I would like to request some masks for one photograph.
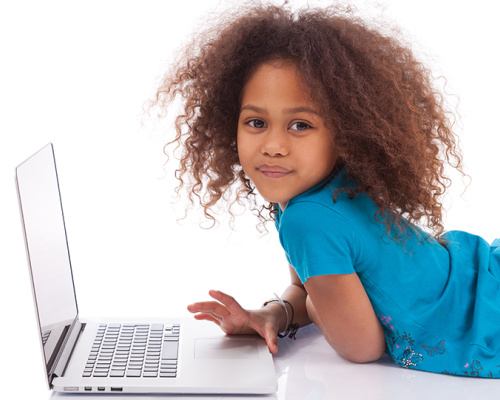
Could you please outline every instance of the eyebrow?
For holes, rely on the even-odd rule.
[[[302,112],[311,113],[320,116],[320,114],[315,110],[311,108],[307,107],[297,107],[295,108],[287,108],[283,110],[285,115],[286,114],[293,114]],[[253,105],[246,105],[242,107],[241,106],[240,112],[246,110],[254,111],[260,113],[265,114],[268,112],[264,109]]]

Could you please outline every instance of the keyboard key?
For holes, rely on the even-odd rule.
[[[164,325],[162,324],[151,324],[151,328],[150,326],[151,331],[163,331],[164,327]]]
[[[178,342],[165,341],[163,344],[162,349],[162,353],[161,358],[164,359],[172,360],[173,359],[177,359],[178,349]]]

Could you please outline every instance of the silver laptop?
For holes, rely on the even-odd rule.
[[[39,329],[46,375],[49,388],[61,392],[84,393],[132,393],[207,393],[256,394],[274,393],[278,387],[272,357],[264,341],[255,336],[224,336],[215,325],[189,319],[125,320],[107,319],[100,321],[87,320],[79,318],[54,155],[53,146],[49,144],[16,168],[16,180]]]

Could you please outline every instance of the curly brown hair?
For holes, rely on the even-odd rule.
[[[410,48],[393,34],[387,35],[369,25],[348,8],[333,7],[293,11],[287,6],[258,5],[244,8],[224,17],[212,28],[201,33],[188,45],[172,71],[165,76],[152,104],[165,111],[177,96],[184,100],[183,112],[176,118],[176,138],[170,143],[177,143],[182,150],[178,172],[179,188],[186,187],[192,205],[196,196],[208,217],[213,219],[212,209],[223,199],[231,205],[244,198],[250,199],[251,207],[264,220],[268,214],[263,209],[272,210],[273,205],[256,205],[254,185],[246,177],[239,163],[236,141],[241,94],[245,84],[259,65],[274,60],[283,60],[294,63],[321,110],[323,116],[336,132],[335,143],[348,174],[357,184],[355,193],[366,192],[379,208],[378,214],[389,230],[395,216],[398,226],[403,217],[411,223],[423,226],[437,236],[444,231],[441,198],[450,183],[444,172],[445,165],[449,164],[461,172],[462,158],[453,129],[453,118],[445,106],[444,96],[434,87],[431,71],[415,58]]]

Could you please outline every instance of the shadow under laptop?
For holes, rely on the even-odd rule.
[[[176,400],[199,400],[218,399],[231,400],[254,399],[252,400],[261,399],[272,399],[277,400],[277,396],[275,394],[269,395],[227,395],[223,394],[217,395],[210,395],[174,394],[170,395],[166,394],[118,394],[120,395],[112,394],[92,394],[92,399],[109,399],[111,398],[116,399],[139,400],[161,399]],[[81,399],[82,394],[68,394],[56,392],[51,392],[49,399],[65,400],[66,399]]]

